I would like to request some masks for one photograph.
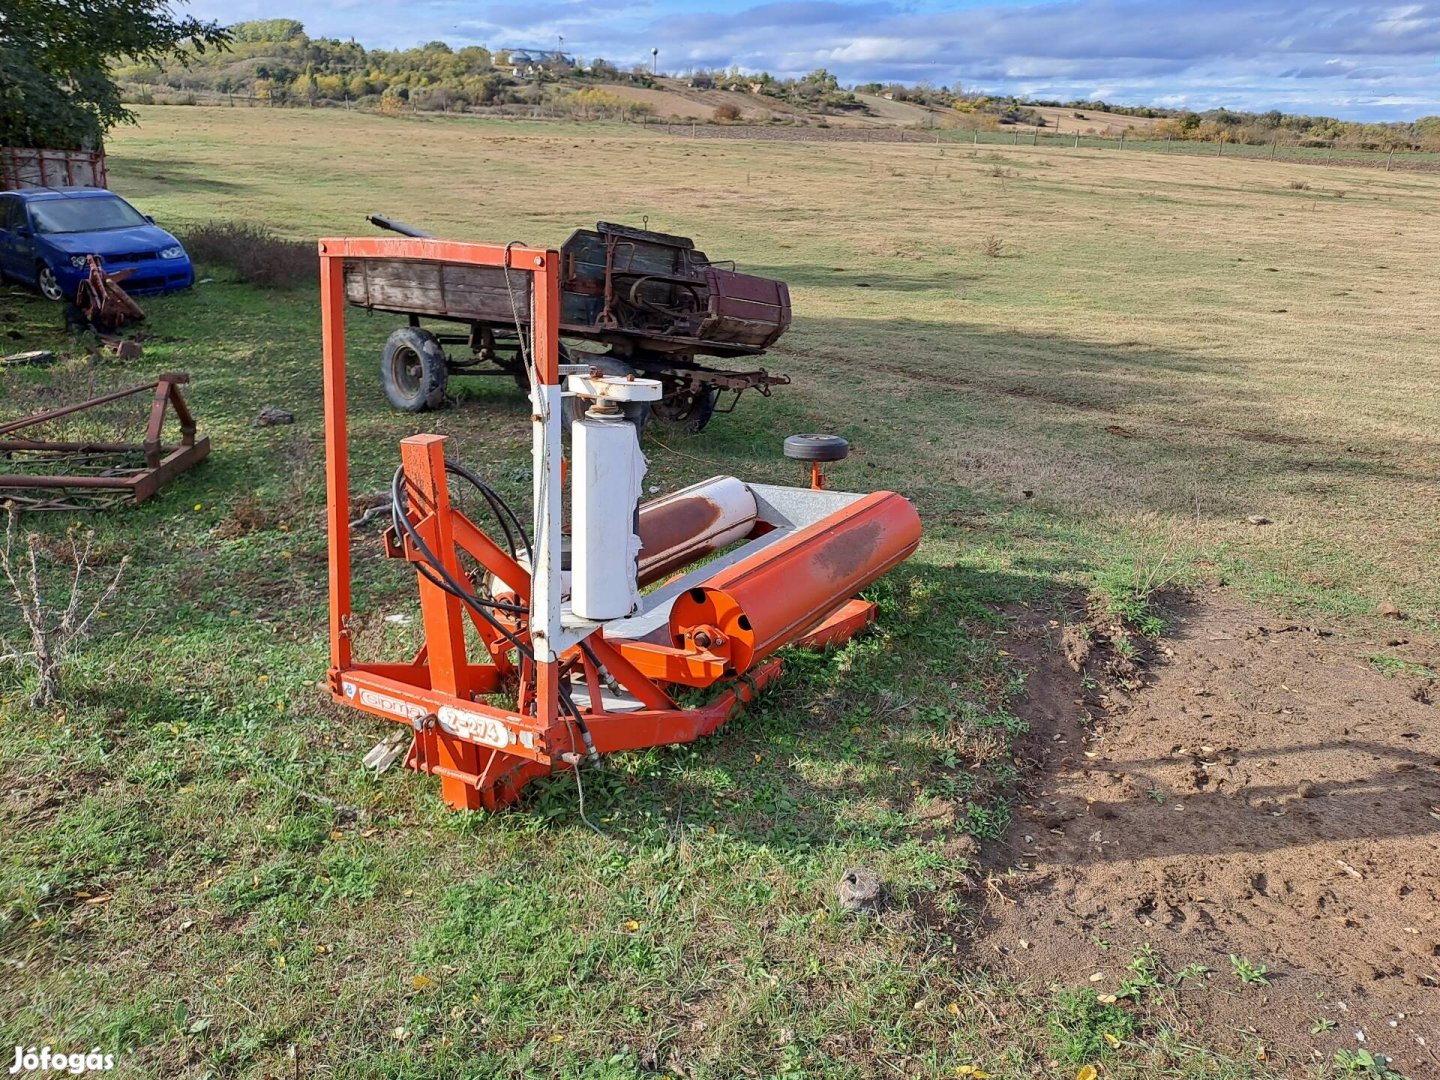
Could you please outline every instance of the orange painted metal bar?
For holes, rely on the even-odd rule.
[[[420,434],[401,440],[401,457],[413,513],[417,502],[428,512],[414,527],[423,538],[445,573],[457,581],[461,576],[453,532],[454,516],[451,509],[444,455],[445,435]],[[453,700],[469,702],[471,691],[465,637],[465,619],[460,599],[439,586],[417,566],[417,583],[427,646],[431,688]],[[480,753],[473,742],[448,729],[433,732],[437,764],[466,774],[480,767]],[[450,777],[441,777],[442,798],[454,808],[479,808],[480,798],[477,788]]]
[[[726,676],[728,669],[726,659],[692,649],[688,650],[646,642],[618,640],[610,643],[625,661],[646,679],[699,688],[711,686]]]
[[[348,671],[367,673],[393,679],[419,689],[430,690],[430,668],[423,661],[412,663],[381,662],[354,664]],[[494,665],[470,663],[467,667],[467,680],[474,694],[494,693],[502,687],[502,670]]]
[[[493,707],[483,702],[459,701],[441,692],[424,689],[400,680],[352,668],[341,676],[342,697],[346,704],[385,718],[412,725],[430,715],[443,718],[455,714],[496,722],[488,727],[489,744],[476,739],[468,740],[471,745],[503,750],[509,754],[549,764],[556,746],[567,747],[570,741],[564,724],[549,726],[541,724],[536,718]],[[492,744],[502,740],[506,743],[503,748]]]
[[[558,263],[558,253],[517,244],[511,245],[444,240],[436,238],[384,237],[365,237],[322,238],[319,242],[320,255],[343,259],[390,259],[453,262],[482,266],[510,266],[517,270],[533,271],[541,266],[533,261],[553,255]]]
[[[349,507],[348,431],[346,409],[345,304],[343,268],[337,257],[329,254],[325,242],[319,245],[322,328],[323,388],[325,428],[328,550],[330,593],[329,632],[332,689],[338,691],[337,674],[352,664],[352,648],[348,625],[352,612]]]
[[[453,539],[453,523],[444,463],[444,435],[416,435],[401,441],[401,456],[414,514],[417,500],[428,510],[414,525],[449,576],[458,580],[461,575]],[[461,600],[435,583],[416,567],[432,688],[454,697],[468,699],[470,690],[466,676],[468,667]]]
[[[587,643],[600,661],[622,686],[648,707],[654,709],[675,708],[675,702],[609,641],[604,638],[603,631],[592,634]]]
[[[456,511],[454,515],[453,533],[457,544],[509,586],[516,590],[518,596],[529,596],[531,577],[529,573],[464,514]]]
[[[801,647],[821,649],[844,643],[875,622],[876,604],[858,599],[853,599],[834,611],[820,624],[793,642]]]
[[[534,271],[532,294],[532,341],[537,393],[559,385],[559,333],[560,321],[559,254],[555,250],[538,253],[509,248],[506,256],[512,265],[529,263]],[[537,717],[547,724],[555,723],[561,715],[560,668],[557,662],[537,659],[535,675],[535,694]],[[536,503],[537,515],[544,515],[543,526],[548,530],[559,523],[547,520],[552,510],[544,498],[544,477],[537,477],[538,485]],[[560,577],[558,570],[560,554],[558,548],[549,554],[555,560],[556,572],[546,588],[558,588]],[[530,608],[532,627],[537,618],[536,592],[532,581]],[[539,535],[543,521],[536,520],[536,542],[549,550],[549,539]],[[550,650],[550,642],[541,642],[537,657]],[[561,462],[552,461],[550,467],[559,469]],[[533,423],[538,429],[540,422],[537,418]]]
[[[691,742],[712,733],[735,714],[738,709],[755,698],[761,689],[778,677],[783,669],[781,660],[776,658],[761,666],[709,704],[695,709],[646,710],[587,717],[597,751],[611,752]]]

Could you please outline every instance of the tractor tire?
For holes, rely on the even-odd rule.
[[[607,355],[577,353],[571,354],[568,362],[587,364],[608,376],[619,376],[636,375],[637,371],[624,363]],[[638,438],[651,416],[651,402],[627,402],[622,407],[626,419],[636,427]],[[563,398],[562,423],[563,430],[568,434],[575,419],[582,417],[590,405],[587,401],[578,397]]]
[[[415,327],[404,327],[393,332],[387,340],[381,359],[381,379],[386,398],[393,407],[402,411],[417,413],[439,408],[444,404],[448,371],[443,349],[433,334]]]

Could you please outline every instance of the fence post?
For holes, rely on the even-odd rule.
[[[1276,156],[1276,151],[1278,140],[1272,140],[1272,150],[1271,159],[1274,160]]]
[[[1392,146],[1387,157],[1386,172],[1391,171],[1391,166],[1393,161],[1394,149]]]
[[[973,132],[973,138],[972,145],[978,146],[978,125]]]
[[[1074,144],[1075,148],[1078,148],[1080,140],[1080,133],[1078,129],[1075,135]]]
[[[1224,138],[1217,139],[1217,156],[1223,156]]]
[[[1123,150],[1125,146],[1125,139],[1126,137],[1123,131],[1120,138],[1119,149]]]

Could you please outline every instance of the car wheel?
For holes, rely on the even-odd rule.
[[[64,292],[52,268],[42,262],[37,265],[37,286],[42,295],[47,299],[56,302],[65,300]]]
[[[392,406],[402,411],[421,412],[440,407],[444,402],[448,371],[442,347],[434,335],[418,328],[404,327],[392,333],[386,343],[381,362],[381,377],[385,395]]]

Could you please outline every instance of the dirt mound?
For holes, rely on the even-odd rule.
[[[1093,984],[1099,993],[1115,993],[1134,954],[1148,943],[1173,975],[1191,964],[1210,969],[1185,981],[1171,978],[1181,1013],[1213,1042],[1266,1047],[1269,1061],[1296,1065],[1358,1044],[1393,1057],[1395,1068],[1412,1077],[1440,1076],[1440,709],[1433,681],[1383,674],[1364,658],[1382,645],[1268,618],[1220,591],[1173,602],[1168,612],[1171,631],[1142,666],[1142,687],[1128,692],[1104,682],[1096,649],[1084,654],[1058,624],[1016,630],[1030,678],[1021,711],[1034,727],[1027,753],[1034,771],[1028,797],[991,866],[1000,893],[989,898],[984,932],[1001,966],[1025,977]],[[1265,967],[1267,983],[1243,983],[1231,956]],[[1405,645],[1415,659],[1434,663],[1433,646]]]

